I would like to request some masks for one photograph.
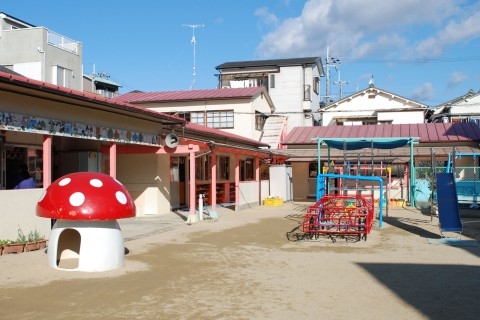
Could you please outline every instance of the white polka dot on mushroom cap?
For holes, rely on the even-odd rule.
[[[121,191],[117,191],[115,194],[117,201],[124,205],[127,203],[127,199],[126,195],[122,192]]]
[[[75,192],[70,196],[69,201],[71,205],[77,207],[77,206],[81,206],[84,202],[85,200],[85,196],[83,193],[79,192]]]
[[[69,184],[71,182],[71,178],[66,178],[62,179],[59,183],[60,186],[64,186]]]
[[[98,179],[93,179],[91,180],[90,181],[90,185],[91,185],[98,188],[102,187],[103,185],[102,181]]]

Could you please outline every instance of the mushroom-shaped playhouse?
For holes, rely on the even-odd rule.
[[[124,262],[124,239],[117,219],[134,217],[136,210],[134,202],[126,189],[120,182],[106,174],[91,172],[78,172],[63,176],[51,184],[42,195],[37,204],[36,211],[37,216],[46,218],[57,219],[51,231],[47,253],[49,265],[55,269],[94,272],[111,270],[122,266]]]

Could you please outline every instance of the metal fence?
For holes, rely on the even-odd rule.
[[[476,206],[480,196],[480,167],[473,167],[455,167],[453,170],[457,194],[459,205],[466,206]],[[440,167],[435,167],[435,171],[434,173],[431,167],[415,167],[415,184],[414,191],[415,203],[418,208],[427,208],[436,203],[436,189],[443,186],[436,186],[435,175],[437,173],[442,173],[447,171],[447,167]]]

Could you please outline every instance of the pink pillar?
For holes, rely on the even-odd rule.
[[[211,202],[212,210],[215,211],[216,209],[217,200],[216,195],[216,188],[217,176],[216,171],[217,173],[216,165],[217,167],[216,155],[215,151],[212,151],[211,156]]]
[[[189,155],[189,176],[190,174],[189,180],[190,182],[189,187],[189,191],[190,215],[195,215],[196,211],[196,198],[195,187],[196,183],[195,178],[195,152],[190,152]]]
[[[235,203],[236,207],[239,206],[239,191],[240,173],[239,162],[240,162],[238,154],[235,154]]]
[[[259,157],[255,157],[255,180],[258,184],[258,196],[259,204],[261,204],[261,188],[260,171],[260,164]]]
[[[52,146],[52,136],[48,135],[44,135],[43,138],[43,188],[47,188],[52,182],[52,174],[51,170],[52,166],[52,158],[51,154]]]
[[[110,156],[109,163],[110,170],[109,174],[111,177],[116,178],[116,172],[117,158],[116,160],[117,152],[117,145],[116,143],[112,143],[110,144],[109,153],[109,158]]]

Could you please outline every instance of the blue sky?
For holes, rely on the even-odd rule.
[[[480,91],[480,5],[479,1],[445,0],[256,0],[229,1],[223,0],[178,0],[164,1],[146,0],[130,1],[0,0],[0,11],[35,25],[42,26],[83,43],[84,73],[103,72],[122,85],[122,94],[134,90],[151,91],[186,90],[192,88],[194,59],[192,37],[195,30],[195,61],[196,73],[194,89],[216,88],[217,83],[216,66],[228,61],[238,61],[320,56],[324,64],[328,46],[330,56],[340,60],[336,68],[330,67],[332,99],[338,100],[341,81],[343,97],[365,88],[372,77],[379,88],[431,106],[435,106],[464,94],[469,90]],[[322,81],[322,95],[325,95],[325,77]],[[182,25],[204,25],[195,28]]]

